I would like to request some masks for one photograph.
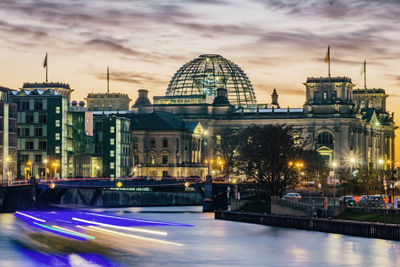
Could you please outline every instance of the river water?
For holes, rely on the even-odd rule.
[[[20,232],[16,226],[15,219],[12,214],[0,214],[0,266],[102,266],[106,265],[119,266],[400,266],[400,242],[364,238],[267,226],[226,221],[214,219],[214,213],[201,214],[201,207],[151,207],[147,208],[136,208],[97,210],[111,215],[113,214],[143,219],[175,222],[193,225],[195,227],[168,227],[163,229],[168,232],[167,241],[180,243],[184,246],[171,248],[143,245],[137,251],[128,251],[122,250],[110,253],[94,253],[88,258],[85,253],[79,253],[79,245],[74,252],[51,251],[38,247],[30,246],[31,240],[20,236]],[[127,247],[133,243],[126,243]]]

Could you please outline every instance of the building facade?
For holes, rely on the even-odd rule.
[[[97,158],[93,165],[93,172],[95,177],[128,177],[131,171],[130,150],[130,119],[114,114],[99,112],[94,112],[94,141],[95,147],[94,156]]]
[[[271,104],[257,104],[247,76],[241,69],[225,71],[224,65],[233,63],[228,60],[223,64],[224,57],[213,55],[202,55],[198,59],[191,61],[178,70],[171,80],[165,96],[155,96],[151,105],[141,99],[142,105],[136,105],[132,108],[135,113],[142,114],[156,112],[169,112],[187,122],[199,122],[210,132],[220,128],[243,128],[253,125],[284,124],[292,126],[313,139],[313,147],[329,162],[337,162],[338,166],[345,168],[366,167],[370,168],[393,167],[394,161],[394,154],[395,126],[393,116],[386,109],[386,100],[387,96],[384,89],[356,89],[350,78],[344,77],[330,77],[308,78],[305,83],[305,101],[302,107],[296,108],[280,108],[277,91],[273,89]],[[209,62],[214,62],[213,68],[215,72],[207,72]],[[379,162],[385,162],[385,166],[378,166]],[[223,80],[219,73],[224,71]]]
[[[17,105],[9,101],[8,93],[12,90],[4,87],[0,87],[0,156],[1,160],[0,163],[0,167],[2,171],[0,174],[0,180],[2,184],[7,184],[15,178],[17,174],[17,109]]]
[[[130,100],[127,94],[117,93],[89,93],[86,99],[88,110],[93,111],[100,111],[104,110],[105,111],[128,110],[129,110],[130,106],[129,107],[130,101]]]
[[[66,178],[68,173],[68,169],[67,165],[68,159],[68,145],[71,141],[67,131],[68,127],[68,106],[67,97],[61,95],[56,91],[52,89],[42,90],[35,89],[31,91],[25,90],[13,91],[10,95],[10,100],[18,105],[18,177],[27,177],[32,176]]]
[[[131,157],[133,165],[133,176],[167,177],[171,176],[176,177],[202,176],[206,175],[206,168],[204,163],[205,157],[204,130],[199,122],[185,122],[176,116],[170,113],[160,112],[156,112],[148,114],[132,114],[130,118],[132,123],[131,140]]]

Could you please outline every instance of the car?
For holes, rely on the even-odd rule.
[[[284,195],[283,198],[284,199],[286,199],[296,201],[300,200],[302,198],[300,194],[298,193],[288,193]]]
[[[339,200],[341,205],[349,207],[349,206],[351,207],[352,206],[356,206],[356,201],[353,196],[349,195],[345,196],[342,196]]]
[[[362,197],[361,195],[359,202],[358,201],[358,206],[367,207],[385,207],[386,205],[384,199],[381,195],[363,195]]]

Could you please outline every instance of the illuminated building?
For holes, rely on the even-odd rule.
[[[117,93],[89,93],[86,99],[89,111],[100,111],[105,110],[103,111],[128,110],[129,106],[130,100],[127,94]]]
[[[12,90],[7,88],[0,86],[0,157],[1,159],[0,164],[0,168],[2,171],[0,174],[0,179],[2,183],[6,183],[11,180],[16,176],[17,170],[17,162],[16,164],[17,156],[17,105],[9,101],[8,93]]]
[[[386,110],[386,95],[384,89],[355,89],[351,79],[346,77],[330,77],[308,78],[304,84],[306,88],[306,98],[303,107],[295,108],[280,108],[278,101],[278,95],[275,88],[271,96],[271,104],[257,104],[253,89],[249,80],[242,70],[236,65],[218,55],[202,55],[182,66],[172,78],[167,88],[165,96],[154,96],[152,105],[143,100],[141,105],[134,105],[133,111],[139,114],[157,112],[169,112],[187,122],[199,122],[210,131],[220,128],[242,128],[257,124],[261,125],[270,124],[286,124],[297,128],[313,139],[313,147],[328,161],[336,161],[342,166],[348,166],[348,156],[354,154],[357,158],[357,165],[376,169],[379,159],[394,161],[394,132],[396,128],[393,118]]]

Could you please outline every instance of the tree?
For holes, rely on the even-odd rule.
[[[232,172],[234,152],[239,142],[238,134],[239,136],[239,131],[231,128],[221,128],[215,130],[212,138],[212,142],[213,142],[212,146],[215,150],[218,156],[219,156],[223,159],[224,175],[225,177],[229,177]]]
[[[287,185],[294,182],[298,178],[300,169],[304,164],[302,158],[308,146],[308,139],[303,139],[298,131],[289,126],[281,125],[272,125],[258,126],[256,125],[242,130],[237,148],[237,152],[234,157],[234,163],[237,173],[244,175],[249,178],[254,179],[264,187],[267,208],[267,212],[270,212],[271,202],[271,196],[278,196],[282,197]]]

